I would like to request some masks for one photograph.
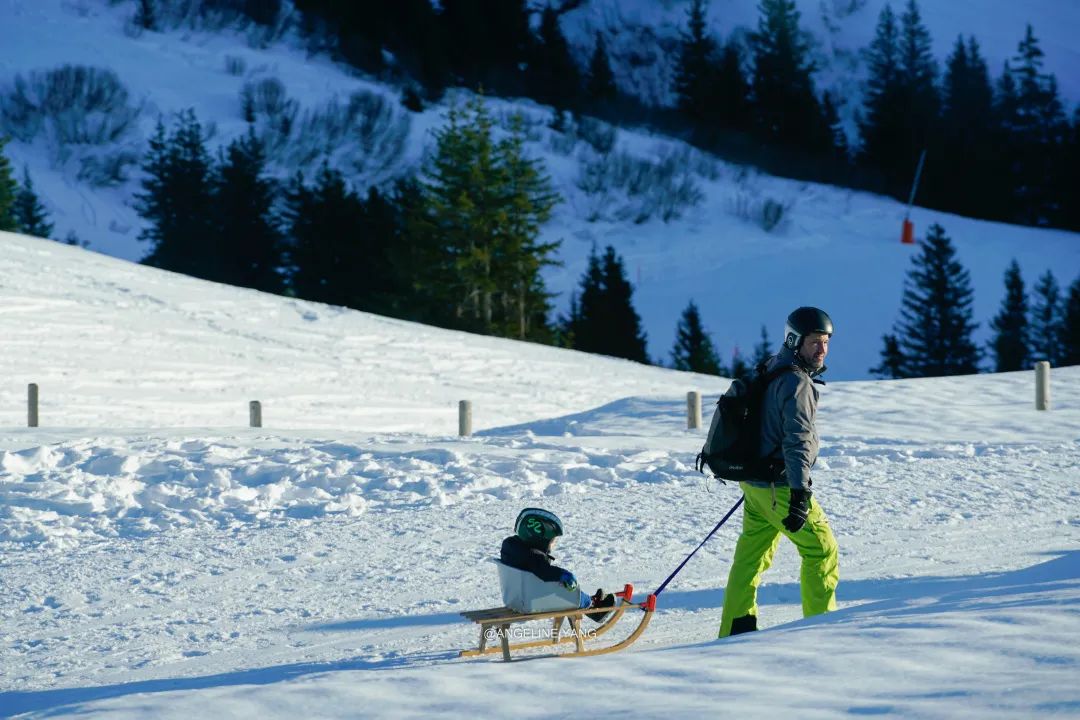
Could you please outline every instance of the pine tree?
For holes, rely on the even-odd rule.
[[[134,23],[139,27],[143,29],[152,31],[157,30],[157,15],[154,0],[136,0],[136,12],[134,18]]]
[[[413,232],[432,251],[421,286],[432,302],[448,310],[438,321],[462,329],[519,337],[550,339],[546,317],[549,295],[544,291],[539,270],[553,262],[551,256],[558,244],[539,242],[539,229],[549,217],[558,199],[540,162],[524,157],[524,132],[520,118],[515,120],[510,136],[497,144],[493,139],[492,120],[478,97],[463,109],[451,108],[447,124],[436,133],[436,151],[425,171],[420,212],[410,223]]]
[[[136,210],[148,224],[140,233],[139,240],[151,242],[151,250],[141,261],[146,264],[198,277],[209,278],[221,277],[209,210],[213,206],[210,185],[211,166],[205,149],[202,128],[191,109],[180,112],[172,133],[167,136],[163,124],[159,121],[143,166],[147,177],[142,181],[143,192],[136,194]]]
[[[761,334],[759,343],[756,345],[752,362],[755,367],[759,365],[770,358],[774,353],[768,334],[766,326],[763,324],[761,327]]]
[[[612,246],[607,246],[602,263],[603,279],[609,322],[611,345],[605,353],[615,356],[647,364],[649,362],[646,347],[646,335],[641,326],[641,320],[633,306],[633,288],[626,276],[622,259],[616,253]]]
[[[981,55],[977,41],[972,36],[965,45],[963,37],[958,37],[946,64],[944,82],[941,132],[943,143],[940,164],[944,166],[944,174],[951,180],[949,185],[952,205],[965,214],[988,216],[1000,211],[1001,179],[1006,168],[999,163],[998,154],[987,152],[987,148],[995,146],[995,133],[993,93],[986,61]]]
[[[500,228],[496,269],[502,304],[502,327],[497,330],[500,335],[549,342],[552,338],[548,317],[552,295],[546,291],[540,273],[544,268],[557,264],[553,257],[561,242],[542,242],[539,238],[541,226],[550,218],[554,208],[560,200],[540,160],[527,157],[524,147],[524,124],[521,115],[515,115],[511,122],[510,133],[496,148],[496,158],[504,184],[500,199],[504,209]]]
[[[907,104],[909,129],[907,156],[913,164],[921,151],[930,145],[934,129],[939,117],[940,105],[936,84],[937,64],[932,54],[932,45],[929,31],[923,23],[916,0],[908,0],[905,10],[901,17],[898,76]]]
[[[212,177],[214,231],[218,234],[216,245],[220,259],[218,269],[221,274],[215,279],[229,284],[277,293],[283,290],[283,278],[279,271],[283,261],[283,240],[273,211],[277,193],[275,183],[266,176],[264,149],[252,128],[248,134],[230,144]]]
[[[809,49],[798,24],[800,15],[793,0],[760,0],[758,30],[752,37],[754,64],[752,88],[752,100],[759,128],[766,138],[772,141],[821,150],[831,145],[831,137],[822,115],[811,74],[814,67],[809,58]]]
[[[972,318],[973,292],[968,271],[957,261],[952,243],[941,226],[934,223],[929,229],[920,254],[913,258],[913,266],[905,279],[900,320],[897,325],[897,336],[905,361],[905,375],[912,377],[924,377],[968,374],[978,372],[979,351],[971,338],[977,325]]]
[[[18,222],[14,211],[18,189],[17,184],[13,176],[11,165],[3,151],[8,139],[0,135],[0,231],[16,231],[18,227]]]
[[[289,289],[296,297],[340,306],[353,307],[357,306],[355,292],[360,289],[355,276],[361,272],[366,260],[358,236],[364,227],[365,209],[362,200],[347,186],[341,173],[324,164],[312,186],[307,186],[300,174],[293,179],[286,196],[285,218],[288,228]]]
[[[1064,306],[1061,336],[1061,356],[1059,364],[1063,366],[1080,365],[1080,276],[1070,287]]]
[[[1028,224],[1045,225],[1063,213],[1051,184],[1056,174],[1058,160],[1064,152],[1068,124],[1060,101],[1054,76],[1042,72],[1043,53],[1029,24],[1025,36],[1018,46],[1018,54],[1006,67],[1007,80],[1001,80],[999,107],[1006,136],[1006,152],[1009,160],[1016,219]]]
[[[18,231],[24,234],[44,238],[50,238],[54,225],[48,222],[48,214],[44,206],[34,191],[33,183],[29,175],[28,168],[24,166],[23,182],[17,194],[13,208],[14,216],[18,227]]]
[[[890,5],[886,4],[879,14],[875,36],[867,52],[870,75],[867,84],[860,127],[862,142],[861,158],[869,164],[885,169],[896,168],[899,164],[897,139],[904,133],[904,115],[899,74],[899,31],[896,18]]]
[[[582,351],[624,358],[644,363],[648,362],[645,333],[641,329],[640,319],[632,305],[633,288],[625,276],[622,260],[611,246],[607,246],[602,258],[597,256],[595,248],[590,252],[587,269],[582,277],[576,303],[572,304],[570,316],[563,330],[563,335],[572,339],[573,347]]]
[[[675,73],[675,93],[679,110],[694,122],[703,123],[709,120],[716,110],[717,70],[716,43],[707,29],[707,0],[693,0],[688,10],[688,26],[680,41],[678,62]]]
[[[1020,370],[1028,368],[1029,346],[1029,335],[1027,297],[1019,265],[1014,258],[1005,274],[1005,283],[1006,293],[998,314],[989,324],[995,334],[989,344],[995,360],[995,372],[1004,372]]]
[[[603,35],[597,30],[594,50],[590,60],[586,88],[586,94],[590,102],[597,104],[602,104],[615,100],[618,94],[613,72],[611,68]]]
[[[742,45],[733,37],[725,44],[720,52],[719,62],[716,70],[715,111],[718,123],[722,126],[738,130],[745,130],[751,126],[750,85],[744,70],[744,57]]]
[[[535,45],[534,56],[528,70],[532,95],[540,102],[558,107],[575,107],[579,101],[582,89],[582,83],[579,70],[572,56],[566,39],[562,32],[556,11],[549,5],[542,11],[539,32],[539,43]]]
[[[908,377],[907,362],[900,347],[899,340],[895,334],[884,334],[883,339],[883,348],[881,354],[881,364],[869,370],[870,373],[878,377],[888,379],[896,379]]]
[[[898,22],[889,5],[880,12],[875,38],[869,50],[871,73],[864,109],[865,119],[861,125],[864,161],[881,169],[888,178],[892,192],[899,192],[909,185],[921,152],[932,145],[939,116],[939,102],[935,82],[937,68],[931,52],[931,41],[915,0],[909,0]]]
[[[1053,366],[1058,366],[1062,355],[1061,346],[1062,322],[1063,316],[1059,286],[1053,272],[1048,270],[1040,278],[1033,290],[1034,298],[1031,323],[1031,353],[1033,361],[1048,361]]]
[[[674,369],[707,374],[720,375],[720,365],[714,344],[702,325],[699,311],[695,303],[691,300],[682,315],[676,329],[676,338],[671,354]]]
[[[731,367],[727,371],[727,376],[733,379],[738,379],[747,382],[751,377],[753,368],[745,359],[741,353],[740,349],[736,346],[733,350]]]

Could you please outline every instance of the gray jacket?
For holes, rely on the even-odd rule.
[[[793,350],[785,348],[767,361],[766,373],[784,365],[793,365],[797,370],[782,373],[770,383],[763,398],[760,457],[783,461],[787,485],[794,489],[810,490],[810,471],[818,456],[819,442],[815,421],[819,394],[812,379],[825,369],[810,371],[797,361]],[[751,483],[767,487],[768,483]]]

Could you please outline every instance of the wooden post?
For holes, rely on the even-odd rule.
[[[1050,363],[1046,361],[1040,361],[1035,364],[1036,393],[1035,404],[1036,410],[1050,410]]]
[[[33,427],[35,428],[39,426],[39,386],[35,383],[28,384],[28,427]]]
[[[249,406],[249,423],[251,428],[262,428],[262,418],[261,405],[260,401],[250,401]]]
[[[696,391],[690,391],[687,395],[687,430],[699,430],[702,425],[701,394]]]
[[[466,437],[471,436],[472,432],[472,412],[471,401],[465,400],[459,401],[459,436]]]

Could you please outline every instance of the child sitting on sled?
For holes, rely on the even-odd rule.
[[[614,604],[614,596],[599,589],[591,597],[579,590],[577,581],[572,572],[555,565],[550,552],[555,539],[563,534],[563,525],[554,513],[538,508],[526,508],[519,513],[515,526],[515,534],[502,541],[500,560],[504,565],[531,573],[546,582],[559,582],[569,591],[578,590],[578,608],[611,608]],[[586,614],[589,618],[599,623],[607,617],[608,611]]]

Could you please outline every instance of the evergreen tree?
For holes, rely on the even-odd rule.
[[[1007,140],[1006,153],[1009,161],[1016,219],[1028,224],[1045,225],[1063,212],[1051,183],[1056,174],[1057,164],[1064,151],[1068,124],[1060,101],[1054,76],[1042,72],[1043,53],[1029,24],[1025,36],[1018,46],[1018,54],[1006,68],[1007,81],[1004,77],[999,87],[999,107]]]
[[[157,15],[154,0],[136,0],[136,12],[134,18],[134,23],[139,27],[143,29],[152,31],[157,30]]]
[[[1065,303],[1063,316],[1061,338],[1061,353],[1060,366],[1080,365],[1080,276],[1070,287]]]
[[[870,73],[865,94],[860,131],[862,142],[862,159],[869,164],[882,168],[895,168],[900,164],[897,141],[904,133],[904,114],[899,73],[899,31],[896,18],[890,5],[886,4],[879,14],[875,36],[867,52]]]
[[[362,290],[356,276],[363,273],[367,261],[359,236],[364,228],[365,210],[363,202],[346,184],[340,172],[324,164],[312,186],[307,186],[300,174],[294,178],[286,195],[285,219],[288,229],[289,289],[296,297],[334,305],[357,308],[360,303],[355,293]]]
[[[736,39],[732,37],[720,52],[719,62],[716,70],[715,111],[718,123],[722,126],[739,130],[747,129],[751,126],[750,85],[744,70],[744,59],[742,47]]]
[[[577,302],[571,306],[571,314],[562,333],[571,339],[574,348],[582,351],[624,358],[644,363],[648,362],[645,333],[641,329],[640,319],[632,305],[633,288],[625,276],[622,260],[611,246],[607,246],[603,257],[598,257],[594,248],[590,254],[587,268],[582,277]]]
[[[1000,211],[1001,179],[1006,168],[999,163],[997,153],[988,152],[987,148],[995,146],[996,127],[994,122],[993,91],[986,63],[973,36],[965,43],[962,37],[958,37],[946,65],[941,126],[943,143],[940,164],[944,166],[943,175],[948,178],[952,206],[966,214],[988,216]]]
[[[688,27],[680,39],[679,55],[675,73],[675,93],[679,110],[694,122],[703,123],[709,121],[716,109],[717,71],[716,43],[707,29],[707,0],[692,0],[688,13]]]
[[[829,129],[831,139],[831,148],[836,157],[846,161],[848,157],[849,147],[846,134],[831,93],[826,91],[823,98],[822,107],[823,120]]]
[[[502,326],[496,330],[500,335],[549,342],[553,339],[548,320],[553,295],[546,291],[540,274],[543,268],[557,264],[552,257],[561,243],[539,241],[540,228],[549,218],[560,199],[540,160],[529,158],[524,149],[524,124],[521,115],[516,115],[511,122],[511,133],[496,147],[496,158],[504,184],[500,199],[504,209],[500,222],[497,262],[495,267],[500,290]]]
[[[881,364],[869,370],[870,373],[878,377],[888,379],[895,379],[907,377],[907,362],[900,347],[899,340],[895,334],[884,334],[883,339],[884,346],[881,353]]]
[[[273,210],[277,193],[275,183],[266,176],[264,149],[252,128],[246,136],[231,143],[215,170],[212,179],[214,229],[218,236],[216,246],[219,257],[217,280],[230,284],[275,293],[283,291],[283,278],[280,272],[283,260],[283,240]]]
[[[641,320],[632,304],[633,288],[626,276],[622,260],[616,253],[612,246],[607,246],[602,262],[603,284],[608,315],[611,346],[604,353],[646,364],[649,362],[646,347],[646,335],[641,326]]]
[[[1018,263],[1014,259],[1005,273],[1005,283],[1006,293],[998,314],[989,325],[995,333],[989,345],[995,359],[995,372],[1004,372],[1020,370],[1028,368],[1029,346],[1028,308],[1025,288]]]
[[[580,99],[582,84],[579,70],[572,56],[567,42],[560,27],[557,12],[549,5],[542,11],[539,32],[539,41],[535,46],[534,57],[529,66],[530,87],[533,97],[543,103],[559,107],[575,107]]]
[[[447,54],[450,68],[463,84],[471,88],[479,87],[509,94],[522,92],[522,67],[529,64],[535,43],[530,29],[527,0],[441,0],[440,20],[447,43]]]
[[[901,17],[898,73],[899,81],[906,100],[909,129],[906,144],[909,167],[912,168],[922,150],[930,147],[940,112],[940,104],[936,84],[938,68],[932,54],[930,33],[923,23],[916,0],[908,0],[905,10]]]
[[[768,334],[766,326],[763,324],[761,327],[761,334],[759,343],[755,347],[754,355],[752,360],[754,367],[769,359],[774,353]]]
[[[905,360],[905,376],[924,377],[969,374],[978,371],[979,352],[971,337],[978,325],[972,319],[973,292],[968,271],[957,261],[952,243],[941,226],[934,223],[929,229],[920,254],[916,256],[905,280],[900,321],[897,325],[898,340]]]
[[[742,355],[740,350],[737,345],[733,350],[731,367],[728,369],[727,374],[731,379],[738,379],[746,382],[750,380],[753,368],[751,366]]]
[[[671,354],[674,369],[706,374],[719,375],[721,371],[714,344],[702,325],[699,311],[695,303],[691,300],[682,315],[676,329],[676,339]]]
[[[36,237],[49,238],[53,230],[53,224],[48,222],[48,216],[47,211],[34,191],[33,184],[25,165],[22,185],[17,194],[13,208],[13,212],[19,232]]]
[[[754,63],[752,90],[752,100],[759,128],[768,140],[813,149],[828,148],[831,144],[831,137],[816,96],[811,73],[814,68],[809,58],[809,49],[798,24],[800,15],[793,0],[761,0],[759,6],[760,15],[757,32],[752,36]]]
[[[1047,270],[1039,279],[1038,283],[1034,288],[1034,301],[1032,309],[1031,334],[1031,352],[1033,361],[1048,361],[1053,366],[1057,366],[1061,358],[1061,339],[1063,314],[1061,304],[1060,290],[1056,279],[1051,270]]]
[[[411,223],[412,231],[431,252],[421,285],[433,304],[434,321],[458,328],[523,338],[550,339],[550,331],[545,318],[551,296],[544,291],[539,269],[553,263],[551,256],[558,244],[539,242],[539,228],[549,217],[558,199],[540,162],[524,157],[524,134],[520,118],[516,120],[509,137],[497,144],[493,138],[492,122],[479,97],[463,109],[451,108],[447,124],[436,133],[436,150],[425,172],[420,213]]]
[[[181,112],[170,135],[166,135],[163,124],[159,121],[143,166],[147,177],[142,181],[143,192],[136,194],[136,210],[148,224],[140,233],[139,240],[151,242],[151,250],[141,261],[149,265],[202,278],[217,278],[222,274],[217,265],[217,250],[211,222],[210,162],[205,149],[202,128],[191,109]]]
[[[0,135],[0,231],[18,231],[18,221],[15,215],[15,207],[18,187],[13,175],[11,165],[3,151],[8,139]]]
[[[611,68],[603,35],[597,30],[594,50],[590,60],[586,88],[586,94],[589,101],[595,104],[601,104],[614,101],[618,93],[613,72]]]
[[[931,41],[915,0],[909,0],[898,24],[890,6],[886,5],[880,13],[875,38],[869,50],[871,74],[864,109],[865,120],[861,125],[863,141],[863,160],[881,169],[888,178],[892,192],[899,192],[910,185],[920,153],[931,146],[939,114],[939,103],[935,82],[937,67],[931,53]]]

